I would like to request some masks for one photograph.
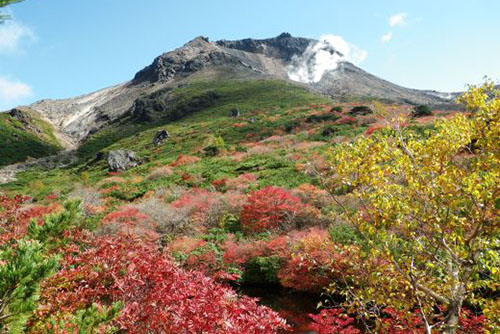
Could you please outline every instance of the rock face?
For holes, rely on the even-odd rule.
[[[134,167],[138,166],[139,161],[136,157],[135,152],[128,150],[114,150],[109,152],[107,160],[108,165],[110,172],[119,172],[127,170]]]
[[[283,33],[275,38],[263,39],[253,39],[249,38],[241,40],[232,41],[222,40],[215,42],[220,46],[227,48],[240,50],[251,53],[262,54],[268,57],[283,60],[286,62],[290,61],[294,55],[302,54],[306,49],[314,40],[306,38],[294,37],[288,33]]]
[[[138,84],[145,82],[167,82],[179,77],[183,77],[209,67],[225,66],[236,67],[248,67],[241,60],[219,48],[212,43],[205,37],[198,37],[181,47],[171,52],[165,53],[155,59],[152,64],[137,73],[132,82]]]

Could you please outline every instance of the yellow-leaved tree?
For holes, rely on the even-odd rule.
[[[499,228],[500,190],[500,92],[490,82],[478,87],[473,86],[458,100],[467,107],[467,113],[459,113],[450,118],[437,121],[433,129],[424,133],[396,126],[333,148],[330,155],[331,171],[324,179],[329,191],[343,209],[343,215],[356,227],[366,240],[365,264],[358,272],[359,276],[347,278],[352,282],[347,301],[350,307],[363,307],[363,315],[370,317],[376,313],[371,311],[389,306],[407,314],[417,312],[427,333],[442,332],[451,334],[460,332],[460,313],[464,304],[480,309],[490,320],[489,331],[498,331],[500,305],[498,297],[500,281],[500,232]],[[345,198],[358,203],[357,209],[351,209],[343,204]],[[355,282],[364,279],[360,273],[365,273],[367,277],[362,285]]]

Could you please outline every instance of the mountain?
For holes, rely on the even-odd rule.
[[[306,38],[294,37],[286,32],[276,37],[267,39],[246,39],[233,41],[222,40],[213,42],[204,37],[198,37],[179,48],[159,56],[148,66],[138,72],[132,80],[82,96],[59,100],[43,100],[26,107],[31,111],[52,125],[61,146],[72,149],[80,147],[96,133],[118,122],[153,122],[163,118],[171,120],[177,117],[170,112],[175,107],[180,116],[204,107],[206,103],[216,103],[218,97],[206,91],[200,95],[192,96],[190,101],[185,101],[174,92],[197,81],[219,82],[223,80],[282,80],[289,84],[339,100],[376,99],[404,104],[451,105],[451,101],[446,94],[436,92],[410,89],[393,84],[368,73],[348,62],[344,61],[340,52],[331,47],[327,51],[339,60],[337,67],[326,72],[318,82],[297,82],[290,79],[289,74],[300,58],[318,41]]]

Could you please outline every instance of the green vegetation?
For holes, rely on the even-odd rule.
[[[19,120],[7,113],[0,113],[0,166],[6,165],[26,160],[28,157],[37,158],[53,154],[61,150],[61,146],[54,134],[54,130],[52,126],[35,115],[31,112],[22,110],[23,121]]]
[[[419,118],[417,117],[432,116],[433,114],[431,108],[425,105],[419,105],[413,108],[412,117]]]
[[[290,108],[311,103],[329,103],[327,99],[314,94],[306,90],[279,80],[251,80],[247,81],[231,80],[212,82],[200,80],[172,91],[168,95],[168,102],[165,92],[161,91],[147,97],[143,97],[135,115],[131,115],[121,122],[99,132],[90,138],[79,148],[78,153],[83,159],[90,158],[104,148],[111,147],[125,146],[133,149],[141,149],[146,155],[155,132],[160,127],[168,124],[170,134],[182,141],[182,148],[175,153],[190,150],[193,146],[198,145],[203,133],[221,136],[227,144],[235,144],[245,140],[247,135],[256,134],[258,139],[270,136],[275,128],[285,127],[288,121],[295,119],[298,115],[284,115],[285,111]],[[243,115],[237,118],[230,118],[231,110],[237,107]],[[236,121],[241,122],[249,122],[243,128],[232,127]],[[268,116],[278,116],[279,120],[268,120]],[[254,123],[248,121],[253,117],[258,120]],[[154,107],[155,112],[147,112]],[[141,122],[137,123],[138,118]]]
[[[165,317],[180,307],[171,305],[170,295],[179,289],[147,292],[168,283],[197,284],[205,274],[218,282],[278,287],[321,295],[343,303],[349,315],[338,309],[323,310],[309,329],[322,333],[341,332],[328,326],[341,316],[347,327],[357,316],[366,330],[378,333],[382,323],[387,333],[420,332],[424,325],[435,324],[438,330],[467,334],[483,333],[498,317],[498,305],[493,296],[498,274],[498,234],[496,228],[498,161],[496,142],[498,135],[498,103],[479,105],[486,122],[461,114],[434,122],[433,117],[409,121],[408,106],[387,106],[401,118],[385,118],[382,104],[371,102],[378,113],[368,116],[370,108],[352,103],[338,103],[282,81],[251,80],[247,81],[230,80],[214,82],[198,80],[187,85],[141,97],[129,115],[94,135],[80,148],[78,165],[49,171],[33,170],[18,175],[18,181],[0,187],[8,196],[0,197],[0,227],[11,234],[0,235],[0,266],[9,282],[0,287],[7,291],[13,280],[8,263],[12,263],[33,279],[14,304],[5,309],[17,312],[3,328],[22,328],[30,320],[29,334],[57,333],[56,326],[72,332],[85,333],[105,329],[112,333],[118,328],[149,328],[174,322],[157,322],[159,314]],[[139,166],[120,173],[109,173],[106,161],[95,154],[116,149],[133,150],[141,161]],[[458,282],[445,264],[475,275],[464,277],[466,291],[451,296],[449,285]],[[35,246],[31,252],[34,274],[17,252],[24,251],[26,239]],[[81,199],[83,215],[70,214],[76,210],[60,204],[74,197]],[[31,196],[10,212],[8,203],[20,192]],[[167,130],[171,137],[155,146],[152,141],[159,130]],[[188,313],[195,316],[210,314],[196,298],[197,311]],[[171,274],[185,276],[188,272],[199,276],[194,280],[171,279]],[[473,236],[472,248],[463,247],[463,236]],[[235,118],[230,115],[236,107],[242,113]],[[185,295],[188,304],[195,298],[191,292]],[[439,293],[440,298],[427,294],[426,289]],[[448,313],[456,319],[444,325]],[[418,310],[428,318],[423,320],[413,310]],[[474,236],[476,226],[481,227],[480,235]],[[52,263],[59,253],[59,267]],[[465,98],[473,101],[478,92]],[[475,140],[478,133],[484,133],[485,137]],[[351,326],[350,333],[359,332]]]
[[[349,113],[353,115],[365,115],[372,114],[373,112],[370,107],[362,105],[361,106],[357,106],[353,107]]]

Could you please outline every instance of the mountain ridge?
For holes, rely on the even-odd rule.
[[[208,38],[199,36],[180,47],[156,57],[151,64],[141,70],[129,81],[77,97],[57,100],[42,100],[31,104],[28,108],[50,122],[56,130],[58,137],[63,139],[66,148],[73,149],[78,147],[93,134],[128,115],[134,111],[135,105],[141,97],[149,96],[160,90],[169,89],[174,90],[198,78],[209,80],[224,80],[228,78],[243,80],[266,79],[278,79],[325,95],[338,100],[355,99],[379,99],[407,104],[450,105],[452,100],[444,98],[446,93],[411,89],[399,86],[377,77],[346,61],[341,61],[337,68],[324,74],[318,83],[306,83],[294,81],[289,78],[289,72],[295,58],[301,56],[316,40],[293,36],[288,33],[283,33],[276,37],[265,39],[220,40],[211,42]],[[330,48],[328,52],[335,53],[339,57],[344,56],[338,51]]]

